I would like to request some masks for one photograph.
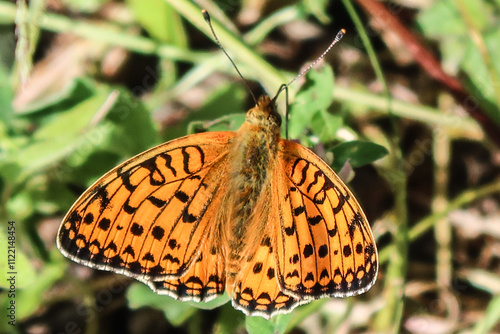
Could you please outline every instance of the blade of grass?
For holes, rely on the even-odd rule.
[[[500,320],[500,295],[496,295],[490,302],[483,317],[475,325],[473,333],[476,334],[483,334],[490,333],[493,328]]]
[[[261,21],[251,30],[245,34],[244,39],[249,45],[255,45],[261,42],[271,31],[280,26],[297,19],[300,18],[300,11],[298,6],[289,6],[277,11],[266,17]]]
[[[190,62],[197,62],[207,57],[207,53],[198,52],[194,52],[169,45],[156,42],[148,38],[128,34],[121,28],[117,25],[101,22],[97,23],[80,21],[60,15],[45,12],[40,14],[36,21],[36,23],[40,28],[59,33],[73,33],[79,36],[108,43],[111,45],[120,46],[132,51],[143,54],[154,54],[160,57]],[[0,2],[0,22],[15,24],[16,10],[15,5],[8,3]]]
[[[263,85],[267,92],[271,94],[275,92],[281,84],[287,82],[286,77],[279,71],[262,58],[256,51],[242,41],[241,37],[237,36],[222,25],[215,19],[211,22],[215,31],[229,53],[234,54],[238,64],[242,64],[248,69],[244,73],[250,75],[250,78],[255,79]],[[201,12],[201,8],[196,5],[192,2],[187,0],[165,0],[183,16],[201,31],[205,33],[208,37],[213,38],[207,24],[203,19]]]

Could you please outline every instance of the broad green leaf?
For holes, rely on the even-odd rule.
[[[176,300],[168,296],[157,294],[144,284],[140,283],[133,283],[127,291],[127,297],[129,306],[133,309],[135,309],[146,306],[157,308],[161,310],[170,323],[175,326],[179,326],[183,323],[196,312],[196,308],[192,306],[188,303]]]
[[[310,126],[311,120],[318,111],[326,111],[333,101],[333,96],[332,92],[334,87],[332,67],[326,65],[319,69],[311,69],[306,75],[306,81],[296,96],[295,102],[290,107],[289,134],[290,138],[297,138],[302,135],[305,129]]]
[[[333,148],[334,160],[332,168],[335,170],[340,170],[347,160],[354,167],[359,167],[370,163],[383,157],[388,154],[387,149],[375,143],[358,141],[351,141],[349,142],[342,143]]]
[[[33,114],[50,112],[69,109],[75,106],[82,101],[92,96],[95,92],[94,83],[89,80],[81,78],[77,78],[69,81],[61,88],[54,92],[40,92],[36,99],[25,103],[17,107],[16,113],[24,115],[29,115]]]
[[[289,323],[292,319],[293,313],[287,314],[279,314],[272,317],[271,319],[267,320],[259,316],[252,316],[246,318],[246,329],[249,334],[268,334],[266,333],[281,334],[285,332]]]
[[[494,30],[483,35],[487,50],[492,61],[493,69],[493,74],[486,65],[483,57],[475,44],[469,43],[465,56],[463,60],[462,67],[467,74],[469,79],[469,90],[474,98],[488,113],[500,125],[500,107],[497,103],[498,99],[497,92],[500,91],[500,82],[496,82],[496,78],[500,78],[500,63],[495,59],[500,59],[500,46],[498,42],[500,39],[500,30]]]
[[[220,131],[237,130],[239,121],[237,115],[233,120],[231,115],[241,113],[243,119],[245,114],[244,101],[246,97],[245,89],[241,85],[228,83],[219,86],[210,96],[202,107],[198,110],[191,113],[179,124],[173,128],[169,128],[166,133],[165,140],[169,140],[183,136],[187,133],[192,134],[195,129],[200,129],[200,124],[206,124],[201,126],[204,129],[207,124],[210,131]],[[217,129],[209,128],[217,123],[222,124],[226,123],[229,127],[223,126]]]

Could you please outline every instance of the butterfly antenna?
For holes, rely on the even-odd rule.
[[[280,93],[284,90],[286,91],[286,109],[285,113],[286,125],[286,139],[288,139],[288,123],[289,119],[288,92],[288,87],[299,78],[305,74],[327,55],[327,53],[332,49],[334,45],[338,43],[346,33],[346,29],[341,29],[337,34],[335,38],[324,52],[314,61],[293,78],[291,81],[286,84],[282,84],[279,88],[275,96],[271,101],[273,105],[274,105]]]
[[[229,60],[244,83],[251,95],[255,103],[256,104],[257,104],[257,100],[250,87],[232,59],[226,51],[220,42],[215,32],[211,23],[211,19],[209,14],[207,10],[203,9],[202,10],[202,14],[210,29],[215,41],[219,47],[224,53]]]
[[[341,40],[344,35],[345,35],[346,31],[345,29],[341,29],[337,34],[335,38],[324,52],[314,61],[293,78],[291,81],[286,84],[281,85],[273,100],[274,103],[280,93],[294,82],[299,78],[305,74],[319,62],[320,62],[333,47],[336,44]]]

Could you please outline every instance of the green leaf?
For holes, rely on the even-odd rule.
[[[340,144],[333,148],[334,160],[332,168],[335,170],[340,170],[347,160],[354,167],[359,167],[370,163],[383,157],[389,153],[386,148],[375,143],[358,141],[352,141]]]
[[[249,334],[265,334],[269,333],[278,334],[285,333],[286,330],[289,323],[292,319],[292,313],[287,314],[279,314],[267,320],[259,316],[246,317],[246,329]]]
[[[481,316],[479,320],[474,327],[474,334],[490,333],[500,321],[500,295],[496,295],[489,303],[487,307],[486,312]]]
[[[500,23],[494,15],[495,11],[486,1],[460,1],[445,0],[437,2],[430,8],[422,13],[419,17],[418,22],[423,32],[427,35],[440,40],[441,53],[443,57],[444,67],[449,71],[457,73],[461,70],[466,73],[465,83],[475,102],[479,104],[496,122],[500,124],[499,97],[500,89],[498,85],[498,78],[500,78],[500,64],[495,60],[500,58],[500,47],[498,43],[500,36]],[[481,50],[471,37],[470,29],[474,29],[480,34],[479,38],[483,39],[486,50]],[[489,65],[487,59],[491,60]]]
[[[67,174],[73,169],[85,164],[91,156],[99,152],[106,152],[111,155],[112,159],[93,160],[93,164],[105,167],[105,170],[96,169],[98,176],[118,163],[117,157],[130,157],[153,146],[158,143],[157,133],[148,111],[126,91],[119,91],[118,96],[105,112],[101,110],[110,96],[111,90],[103,88],[90,98],[84,100],[73,107],[52,117],[47,117],[40,127],[33,135],[28,144],[18,150],[15,155],[11,155],[6,163],[17,165],[22,171],[19,177],[23,179],[36,173],[40,173],[49,168],[61,168],[60,172]],[[103,165],[102,162],[110,162],[110,164]]]
[[[190,134],[209,131],[236,131],[244,123],[245,119],[245,114],[241,113],[242,114],[234,114],[221,117],[213,121],[199,121],[191,122],[188,129],[188,133]]]
[[[462,20],[460,14],[453,1],[449,0],[440,0],[442,1],[437,1],[428,9],[420,14],[417,21],[422,31],[427,35],[436,38],[451,38],[459,36],[463,36],[467,34],[467,28],[465,24]]]
[[[244,322],[246,317],[242,312],[237,310],[232,307],[231,303],[227,303],[221,307],[217,321],[214,327],[213,334],[231,334],[241,332],[241,327]]]
[[[0,121],[2,121],[6,124],[8,124],[13,116],[14,115],[14,111],[12,107],[13,94],[12,89],[9,84],[9,79],[6,68],[2,65],[4,64],[0,62],[0,111],[1,109],[0,116]],[[0,124],[0,134],[4,133],[5,129],[3,128],[3,124]]]
[[[75,150],[79,141],[80,135],[89,124],[92,117],[103,103],[104,103],[106,96],[97,95],[86,100],[65,112],[51,118],[43,124],[33,135],[29,143],[23,147],[19,149],[15,156],[10,156],[11,162],[16,163],[22,171],[21,177],[31,176],[32,174],[41,172],[70,153]]]
[[[297,94],[295,101],[290,107],[289,132],[290,138],[297,138],[302,135],[305,129],[311,125],[311,121],[317,112],[326,111],[333,101],[333,95],[332,93],[334,85],[333,78],[333,72],[330,66],[326,65],[319,69],[311,69],[306,75],[306,81]]]
[[[498,124],[500,124],[500,107],[497,103],[498,99],[497,93],[499,84],[494,78],[500,77],[500,63],[493,60],[500,59],[500,46],[498,42],[500,39],[500,29],[483,34],[483,36],[487,50],[492,60],[493,69],[491,69],[494,73],[490,73],[489,69],[485,63],[484,59],[477,47],[472,42],[468,44],[467,50],[463,60],[462,67],[468,76],[469,82],[469,90],[475,99]]]
[[[316,113],[310,123],[314,133],[318,136],[321,142],[324,143],[331,142],[337,138],[337,132],[343,123],[342,116],[330,114],[328,111],[322,110],[320,112]]]
[[[321,23],[326,24],[330,23],[331,19],[328,14],[328,10],[327,10],[330,3],[330,1],[328,0],[303,0],[303,4],[307,12],[315,16]]]
[[[215,300],[208,303],[197,303],[195,308],[191,303],[176,300],[171,297],[157,294],[144,284],[140,283],[133,283],[129,288],[127,292],[127,298],[129,302],[129,306],[133,309],[135,309],[146,306],[158,308],[162,311],[170,323],[175,326],[179,326],[183,323],[196,312],[197,308],[213,308],[221,305],[222,299],[218,298]],[[229,299],[226,297],[225,303]]]
[[[169,4],[163,0],[150,0],[146,1],[138,0],[127,0],[126,2],[133,11],[137,20],[148,33],[156,39],[165,43],[182,47],[186,47],[187,43],[186,36],[180,16],[177,12],[173,10]]]
[[[240,85],[227,83],[217,87],[215,91],[210,93],[210,97],[200,109],[189,114],[179,125],[174,128],[170,128],[167,132],[167,140],[179,137],[185,135],[187,127],[187,133],[191,134],[195,132],[200,132],[194,130],[207,131],[235,131],[241,124],[240,119],[245,117],[243,104],[246,97],[245,89]],[[240,116],[232,116],[240,111]],[[205,123],[200,121],[206,120]]]
[[[28,115],[41,113],[45,113],[62,110],[70,109],[82,101],[90,97],[95,93],[94,82],[83,78],[77,78],[67,82],[62,88],[52,92],[40,92],[36,97],[36,99],[27,102],[17,107],[16,113],[24,115]]]

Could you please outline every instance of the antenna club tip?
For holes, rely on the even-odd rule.
[[[203,16],[206,21],[210,21],[210,16],[207,10],[206,9],[202,9],[201,11]]]
[[[343,28],[339,31],[343,33],[341,34],[345,34],[346,33],[346,29],[343,29]]]

